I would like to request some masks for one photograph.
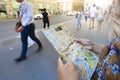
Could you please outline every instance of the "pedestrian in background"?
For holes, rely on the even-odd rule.
[[[100,30],[101,28],[101,27],[103,20],[103,14],[104,16],[103,11],[102,9],[99,9],[97,13],[97,25]]]
[[[87,9],[84,13],[85,17],[85,21],[87,22],[88,15],[88,11]]]
[[[97,11],[95,5],[95,3],[92,8],[91,7],[89,12],[90,14],[90,24],[89,29],[94,28],[94,23]]]
[[[43,27],[45,30],[46,27],[46,23],[48,28],[48,30],[50,25],[49,21],[50,15],[47,11],[46,8],[44,8],[42,13],[43,17]]]
[[[33,11],[33,7],[25,0],[15,0],[20,3],[21,3],[20,6],[21,7],[20,11],[20,15],[21,19],[18,20],[18,23],[21,22],[21,26],[19,27],[17,31],[20,32],[21,35],[22,49],[20,57],[16,58],[15,61],[18,62],[25,60],[27,57],[26,56],[27,50],[28,42],[27,38],[28,40],[28,36],[37,43],[38,47],[37,51],[35,52],[39,52],[42,47],[42,45],[40,41],[35,35],[35,27],[34,20]]]
[[[81,28],[81,21],[82,13],[80,9],[79,8],[76,16],[77,20],[77,29],[80,25]]]

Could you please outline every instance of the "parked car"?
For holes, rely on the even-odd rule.
[[[41,14],[35,14],[34,17],[35,20],[40,19],[44,18],[43,17],[43,15]]]
[[[71,11],[67,13],[67,16],[73,16],[77,14],[77,12],[73,11]]]

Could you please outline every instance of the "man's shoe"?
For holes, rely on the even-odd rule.
[[[42,46],[39,46],[37,50],[36,49],[37,54],[42,48]]]
[[[27,57],[25,55],[24,57],[20,57],[15,59],[16,62],[20,62],[27,59]]]

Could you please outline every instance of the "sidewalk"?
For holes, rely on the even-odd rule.
[[[74,37],[79,38],[85,38],[99,43],[103,44],[107,44],[108,42],[108,35],[110,27],[110,26],[107,21],[104,22],[102,27],[101,30],[98,30],[97,25],[96,27],[97,23],[96,21],[95,23],[95,27],[93,29],[89,29],[89,18],[87,22],[85,22],[84,18],[82,18],[81,23],[81,28],[80,26],[77,30],[76,25],[77,27],[76,19],[74,19],[69,22],[70,24],[65,23],[65,25],[70,31],[73,35]]]
[[[15,63],[13,59],[14,59],[20,55],[21,47],[20,39],[18,38],[15,39],[11,41],[5,42],[0,43],[0,77],[1,80],[58,80],[57,77],[57,59],[58,57],[57,52],[52,46],[50,43],[44,36],[41,32],[42,31],[37,31],[38,35],[42,43],[43,47],[43,48],[39,53],[35,53],[36,45],[34,45],[28,49],[28,51],[27,55],[28,59],[24,61],[19,63]],[[84,20],[82,20],[82,27],[78,29],[76,29],[76,19],[74,19],[69,21],[52,26],[59,26],[60,24],[64,24],[71,32],[74,36],[74,37],[81,38],[86,38],[91,40],[94,41],[104,44],[104,43],[107,44],[108,42],[107,38],[109,29],[108,26],[109,28],[108,24],[104,24],[106,25],[100,30],[97,30],[96,27],[94,29],[90,30],[88,28],[88,23],[84,22]]]

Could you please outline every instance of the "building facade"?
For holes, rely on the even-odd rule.
[[[82,9],[84,4],[84,0],[57,0],[58,2],[58,11],[62,13],[68,12],[71,11],[77,11],[79,7],[80,8]]]
[[[65,13],[72,10],[73,9],[72,2],[74,0],[57,0],[58,2],[58,9],[59,13]]]
[[[44,8],[46,8],[47,9],[49,13],[54,14],[56,14],[58,11],[58,5],[57,0],[27,0],[34,8],[35,15],[36,13],[40,13],[40,10]],[[8,17],[8,15],[12,15],[12,16],[16,15],[16,13],[19,9],[19,3],[16,2],[16,0],[0,0],[0,17],[5,17],[5,13]]]
[[[120,0],[112,0],[112,4],[109,9],[109,15],[108,19],[110,19],[111,28],[109,34],[108,38],[110,42],[112,39],[119,39],[120,41]]]
[[[84,0],[84,10],[87,10],[93,6],[94,3],[96,6],[96,7],[101,8],[104,10],[110,6],[112,1],[113,0]]]
[[[84,2],[84,0],[73,0],[73,10],[77,11],[79,9],[83,10]]]

